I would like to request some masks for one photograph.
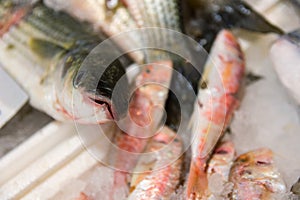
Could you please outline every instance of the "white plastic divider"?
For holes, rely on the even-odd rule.
[[[64,186],[65,185],[71,180],[76,179],[92,168],[96,165],[99,164],[96,159],[95,159],[86,151],[80,154],[80,155],[70,162],[65,166],[35,188],[23,197],[20,199],[24,200],[43,199],[41,200],[53,199],[56,194],[61,191]]]
[[[63,141],[67,138],[74,134],[75,130],[74,126],[71,124],[65,124],[58,122],[51,122],[46,126],[42,129],[37,132],[28,139],[6,155],[0,160],[0,169],[1,173],[0,180],[0,187],[2,185],[29,165],[34,161],[43,155],[59,143]]]
[[[2,200],[17,199],[28,192],[42,182],[48,177],[54,173],[59,169],[69,162],[83,150],[82,144],[77,135],[67,139],[59,144],[58,146],[53,149],[49,151],[39,159],[32,163],[26,168],[16,176],[10,180],[0,188],[0,199]]]
[[[89,148],[89,151],[85,151],[61,168],[56,173],[52,175],[39,185],[30,191],[31,192],[27,194],[21,199],[29,199],[27,200],[36,199],[42,199],[44,200],[53,198],[70,180],[75,179],[79,177],[88,171],[97,164],[102,165],[98,160],[102,160],[106,158],[107,153],[110,143],[107,142],[107,140],[111,140],[115,132],[115,128],[114,124],[110,124],[102,125],[101,128],[106,134],[99,134],[99,125],[78,125],[77,130],[87,137],[79,139]],[[97,159],[92,156],[96,155]]]

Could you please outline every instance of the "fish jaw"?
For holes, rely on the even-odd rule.
[[[241,82],[244,75],[245,67],[245,63],[243,54],[239,45],[232,33],[226,30],[222,30],[219,34],[212,49],[210,57],[205,66],[204,73],[199,88],[198,98],[195,104],[195,107],[191,123],[193,133],[195,140],[192,144],[192,158],[190,172],[188,180],[187,193],[187,197],[193,199],[200,198],[207,189],[206,163],[212,150],[228,125],[235,109],[236,109],[239,103],[238,99],[236,97],[239,91]]]
[[[233,199],[237,199],[241,200],[246,199],[271,199],[272,194],[277,193],[282,193],[286,192],[286,187],[277,169],[274,164],[273,153],[270,149],[262,148],[244,154],[239,156],[235,161],[231,169],[230,174],[230,180],[234,185],[232,196]]]
[[[94,55],[91,56],[86,58],[88,59],[84,61],[76,73],[73,79],[73,85],[75,89],[81,91],[83,96],[88,98],[94,101],[94,103],[100,107],[106,107],[106,112],[113,120],[118,120],[124,117],[127,113],[129,99],[128,95],[129,91],[128,81],[125,73],[126,73],[124,68],[119,60],[116,60],[107,67],[101,65],[102,61],[100,59],[104,57],[99,58],[99,62],[98,64],[94,62]]]
[[[277,40],[272,46],[270,52],[270,56],[274,67],[279,79],[295,100],[300,104],[300,92],[298,87],[297,87],[300,83],[300,35],[299,31],[287,35]]]

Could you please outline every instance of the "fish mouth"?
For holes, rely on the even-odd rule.
[[[108,99],[104,97],[101,97],[93,95],[89,95],[88,97],[90,101],[91,101],[95,104],[97,105],[95,106],[99,106],[105,109],[105,112],[109,119],[115,120],[118,119],[117,112],[116,114],[115,109],[111,101],[111,100]]]

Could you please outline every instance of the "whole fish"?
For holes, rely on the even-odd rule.
[[[44,111],[56,119],[61,120],[76,120],[83,123],[102,123],[114,119],[118,119],[127,114],[128,97],[128,86],[127,79],[124,78],[118,99],[112,99],[112,92],[116,84],[125,73],[125,70],[123,66],[124,60],[119,59],[114,61],[108,66],[103,65],[106,61],[106,56],[118,51],[114,44],[110,44],[109,48],[96,58],[92,58],[85,64],[91,66],[88,71],[82,70],[78,72],[82,64],[93,48],[106,38],[104,34],[97,34],[93,33],[90,27],[85,24],[78,22],[68,15],[61,12],[57,12],[46,7],[42,3],[32,4],[15,4],[10,0],[4,0],[0,2],[0,15],[3,16],[0,21],[0,55],[1,65],[20,83],[30,96],[30,101],[33,106]]]
[[[192,199],[197,199],[205,195],[204,193],[207,187],[206,165],[210,153],[228,125],[235,109],[239,103],[237,96],[244,73],[245,69],[245,64],[244,57],[238,42],[229,30],[223,30],[218,35],[212,49],[209,60],[207,61],[202,79],[199,84],[199,92],[195,106],[193,116],[191,120],[193,139],[191,149],[192,147],[192,158],[187,186],[187,198]]]
[[[187,16],[185,16],[185,20],[186,24],[185,29],[186,33],[201,43],[203,47],[209,52],[214,40],[216,36],[220,30],[225,29],[240,28],[252,31],[264,33],[273,33],[282,34],[283,31],[269,22],[262,16],[253,9],[247,3],[240,0],[188,0],[185,13],[187,13]]]
[[[137,173],[133,175],[131,182],[131,192],[128,199],[133,200],[137,199],[141,200],[156,199],[169,199],[171,195],[175,190],[179,184],[182,160],[181,156],[183,147],[180,137],[167,127],[163,127],[151,140],[148,145],[146,152],[149,153],[141,157],[136,167],[136,171]]]
[[[230,180],[234,185],[234,186],[231,198],[234,200],[246,200],[250,199],[255,200],[261,200],[274,199],[274,195],[286,192],[286,188],[285,184],[282,179],[280,174],[274,164],[273,156],[273,152],[269,149],[265,148],[251,151],[240,156],[236,159],[231,169],[230,176]]]
[[[172,61],[160,61],[160,62],[147,65],[142,68],[141,72],[137,77],[135,81],[136,90],[134,92],[129,105],[129,116],[124,121],[120,122],[119,126],[122,130],[121,134],[116,135],[114,143],[117,149],[113,147],[110,153],[110,163],[116,170],[114,174],[114,184],[112,189],[112,193],[116,192],[121,188],[128,187],[129,180],[128,179],[133,171],[136,164],[141,153],[143,153],[150,137],[156,134],[160,124],[162,124],[163,110],[164,104],[168,94],[167,86],[168,86],[172,76]]]
[[[297,87],[300,83],[300,29],[299,29],[282,37],[275,42],[272,47],[270,51],[270,56],[274,66],[276,72],[280,80],[297,102],[300,104],[300,91],[298,87]]]

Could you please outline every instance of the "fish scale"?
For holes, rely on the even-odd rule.
[[[30,51],[28,51],[28,40],[30,39],[30,35],[27,35],[27,36],[17,28],[16,27],[12,27],[9,33],[10,34],[5,34],[2,39],[7,43],[9,49],[9,46],[13,47],[8,51],[13,51],[18,53],[28,59],[33,63],[36,63],[33,65],[36,65],[40,60],[37,55]],[[44,68],[40,68],[41,71],[43,71]],[[38,67],[35,68],[38,70]]]

